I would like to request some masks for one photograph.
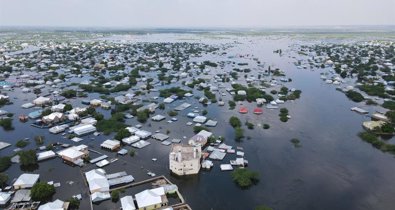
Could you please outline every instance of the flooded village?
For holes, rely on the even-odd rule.
[[[394,86],[395,56],[395,39],[392,33],[360,37],[354,42],[354,37],[326,38],[318,32],[312,39],[310,34],[282,32],[218,31],[160,31],[117,32],[105,31],[88,32],[80,31],[16,31],[0,32],[0,208],[12,210],[21,209],[128,209],[291,209],[390,209],[393,205],[395,163],[393,156],[395,149],[393,137],[395,118]]]

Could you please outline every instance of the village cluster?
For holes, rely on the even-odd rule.
[[[81,170],[85,188],[82,192],[77,192],[68,200],[56,199],[61,184],[41,179],[41,174],[31,172],[8,176],[17,177],[15,181],[7,179],[1,182],[3,189],[0,193],[0,205],[8,209],[77,209],[80,203],[89,201],[91,208],[96,208],[102,201],[111,200],[123,209],[190,209],[177,187],[166,177],[198,174],[202,170],[209,170],[219,164],[221,171],[233,171],[248,174],[250,181],[257,181],[257,174],[246,170],[249,163],[241,146],[236,146],[233,139],[225,139],[216,128],[221,123],[234,128],[236,142],[246,138],[244,128],[269,129],[269,125],[253,122],[240,123],[245,115],[261,115],[266,111],[280,111],[280,119],[283,123],[292,118],[283,104],[300,98],[301,90],[285,87],[290,80],[280,69],[265,65],[252,55],[227,55],[226,50],[230,45],[211,45],[185,42],[167,43],[121,42],[104,40],[76,41],[45,40],[34,39],[19,41],[4,41],[0,43],[0,125],[4,128],[0,132],[0,149],[6,151],[2,156],[7,167],[2,169],[2,175],[6,177],[8,166],[19,163],[23,168],[60,158],[74,170]],[[170,174],[157,175],[153,166],[146,166],[148,179],[136,181],[134,174],[122,169],[116,170],[108,169],[110,165],[122,162],[131,162],[150,145],[158,143],[160,150],[168,151],[168,166]],[[138,186],[147,186],[143,191],[133,194],[122,193],[124,189],[132,188]],[[233,115],[217,117],[210,109],[232,111]],[[161,161],[152,153],[152,162]],[[221,57],[217,60],[208,59],[213,55]],[[23,134],[36,133],[30,137]],[[46,189],[47,193],[42,194],[42,189]]]

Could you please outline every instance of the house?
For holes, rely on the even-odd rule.
[[[40,161],[52,158],[53,158],[57,155],[51,150],[47,151],[45,151],[43,152],[37,153],[37,160]]]
[[[62,113],[58,112],[54,112],[46,116],[42,117],[42,121],[45,123],[49,124],[50,123],[57,123],[62,121],[66,119],[66,116]]]
[[[90,105],[95,106],[100,106],[102,102],[102,101],[98,99],[94,99],[90,101]]]
[[[134,201],[132,196],[125,196],[120,199],[121,203],[122,210],[136,210],[136,205],[135,207]]]
[[[108,192],[110,186],[108,180],[106,176],[106,172],[102,169],[93,169],[93,170],[86,172],[85,175],[86,178],[89,186],[89,189],[93,197],[93,193],[98,192]]]
[[[69,205],[69,203],[67,202],[62,201],[58,199],[52,202],[49,202],[43,205],[42,205],[37,209],[40,210],[67,210]]]
[[[134,143],[140,140],[140,137],[133,135],[132,136],[122,139],[122,142],[129,145]]]
[[[91,194],[91,199],[93,203],[99,202],[105,200],[110,199],[111,197],[110,193],[108,192],[96,192]]]
[[[115,140],[105,140],[100,146],[103,148],[108,149],[112,151],[119,149],[121,145],[120,142],[121,141]]]
[[[9,96],[0,94],[0,100],[5,100],[9,99]]]
[[[69,129],[72,130],[76,135],[81,136],[87,134],[92,133],[96,131],[96,127],[90,124],[81,124],[77,126],[75,126],[72,128]]]
[[[64,104],[60,104],[62,103],[55,105],[51,107],[51,111],[56,112],[63,112],[64,109],[66,105]]]
[[[152,135],[152,133],[148,131],[143,130],[139,130],[135,132],[135,135],[139,137],[141,138],[139,139],[146,139]]]
[[[153,121],[157,121],[158,122],[164,120],[166,117],[162,115],[158,114],[159,115],[156,115],[151,118]]]
[[[202,147],[207,144],[208,138],[212,136],[212,133],[204,130],[201,131],[192,137],[188,140],[188,144],[192,146],[198,146]]]
[[[262,98],[257,98],[256,101],[257,105],[262,105],[267,102],[266,99]]]
[[[34,184],[35,184],[38,182],[40,174],[33,174],[25,173],[21,175],[20,175],[16,181],[14,182],[13,186],[15,190],[20,189],[32,188]]]
[[[3,207],[7,205],[11,198],[11,193],[5,192],[0,192],[0,207]]]
[[[33,99],[33,104],[35,104],[37,106],[42,106],[48,104],[52,102],[50,98],[46,97],[43,97],[41,96],[39,97],[34,100]]]
[[[197,123],[205,123],[207,119],[207,117],[203,116],[198,116],[194,117],[193,121]]]
[[[175,144],[174,146],[173,144],[171,151],[169,155],[169,167],[171,171],[175,174],[180,175],[186,175],[197,174],[199,171],[201,166],[200,164],[201,154],[202,156],[201,147],[199,146],[183,145],[179,144]]]
[[[136,202],[139,210],[151,210],[160,208],[164,206],[167,206],[168,202],[165,192],[163,187],[157,187],[159,188],[149,189],[145,190],[139,193],[135,194]]]
[[[77,146],[73,146],[58,152],[57,154],[64,160],[75,164],[79,165],[83,163],[83,159],[89,156],[88,146],[82,144],[82,145]]]
[[[238,90],[240,91],[237,91],[237,95],[242,95],[243,96],[247,95],[246,91],[242,90]]]

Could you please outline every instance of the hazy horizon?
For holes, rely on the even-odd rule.
[[[274,28],[317,27],[352,26],[388,26],[395,25],[395,18],[394,14],[395,0],[383,0],[379,3],[367,0],[362,0],[357,2],[350,0],[335,0],[331,1],[323,0],[202,0],[115,0],[111,1],[105,0],[37,0],[33,1],[27,0],[0,0],[0,27],[33,27],[104,28]]]

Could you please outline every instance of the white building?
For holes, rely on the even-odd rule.
[[[106,176],[106,172],[102,169],[94,169],[92,170],[85,173],[85,174],[89,187],[89,189],[92,194],[96,192],[108,192],[110,186],[108,180]]]
[[[169,165],[170,169],[173,173],[182,176],[180,175],[184,175],[197,174],[199,171],[201,166],[200,164],[201,154],[202,156],[201,147],[199,146],[193,146],[187,145],[175,144],[174,146],[173,144],[171,151],[169,155]]]
[[[41,96],[37,98],[38,99],[33,100],[33,103],[36,105],[40,106],[51,103],[51,99],[47,97],[43,97]]]
[[[65,202],[58,199],[52,202],[49,202],[45,204],[40,206],[38,209],[39,210],[67,210],[68,208],[68,203],[65,203]]]
[[[0,206],[4,206],[10,201],[11,197],[11,193],[5,192],[0,192]]]
[[[33,185],[37,183],[39,179],[40,174],[30,174],[26,173],[21,175],[20,175],[16,181],[15,181],[13,185],[14,189],[24,189],[33,187]]]
[[[122,210],[136,210],[136,209],[133,198],[132,196],[125,196],[120,199],[121,203]]]
[[[159,188],[149,189],[145,190],[139,193],[135,194],[137,205],[139,209],[158,209],[162,207],[163,206],[167,206],[168,200],[167,198],[163,187],[157,187]]]
[[[73,128],[70,128],[76,135],[81,136],[87,134],[92,133],[96,131],[96,127],[90,124],[80,124],[80,125],[72,127]]]
[[[85,158],[89,156],[88,146],[82,144],[82,145],[70,147],[61,151],[60,151],[57,153],[63,160],[79,165],[83,163],[83,158]]]
[[[105,140],[100,146],[103,148],[108,149],[114,151],[112,150],[116,150],[119,149],[121,145],[120,142],[121,141],[115,140]]]

